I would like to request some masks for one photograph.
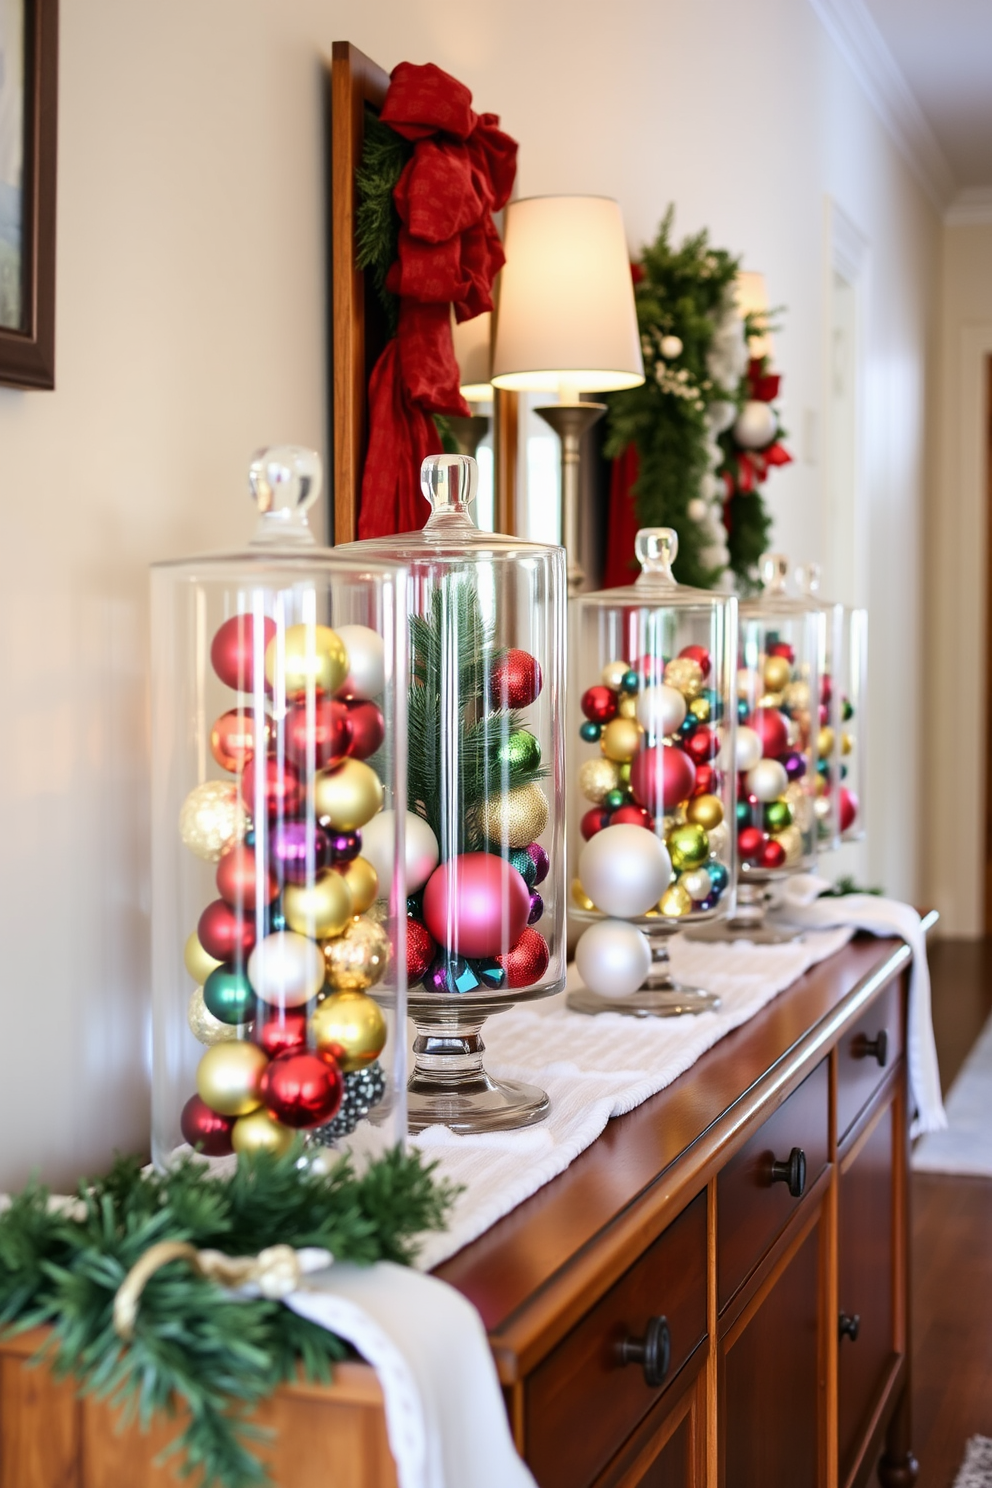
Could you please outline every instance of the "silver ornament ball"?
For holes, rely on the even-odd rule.
[[[601,912],[618,917],[636,917],[655,907],[670,882],[672,869],[670,855],[663,841],[651,831],[633,823],[605,827],[586,842],[579,857],[578,870],[583,889]]]
[[[633,994],[645,981],[651,966],[651,954],[648,941],[641,931],[623,920],[608,919],[588,927],[578,941],[575,953],[576,968],[586,987],[607,998],[622,998]]]

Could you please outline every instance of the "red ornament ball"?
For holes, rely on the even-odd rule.
[[[526,928],[530,909],[530,892],[522,875],[504,858],[490,853],[476,852],[457,856],[440,865],[428,880],[423,897],[423,918],[433,938],[453,953],[472,958],[496,957],[514,947]]]
[[[587,720],[598,723],[604,723],[616,716],[618,705],[617,694],[610,688],[604,685],[595,685],[586,690],[581,699],[580,707]]]
[[[216,673],[225,684],[239,691],[254,692],[256,639],[254,618],[249,615],[233,616],[221,625],[214,637],[211,646],[211,661]],[[260,687],[267,686],[264,674],[264,655],[267,646],[276,633],[276,621],[266,617],[263,621],[263,635],[257,647],[259,658],[258,682]]]
[[[580,831],[584,840],[588,840],[610,823],[611,815],[608,809],[600,807],[593,807],[584,814],[580,823]]]
[[[340,1068],[332,1056],[311,1051],[290,1049],[273,1058],[261,1076],[260,1092],[265,1106],[283,1124],[298,1129],[320,1126],[333,1118],[341,1103],[344,1085]]]
[[[698,764],[696,770],[695,784],[692,794],[696,796],[706,794],[719,793],[719,788],[714,767],[709,764]]]
[[[738,848],[741,858],[748,862],[757,862],[766,840],[765,835],[758,827],[745,827],[738,833]]]
[[[210,741],[213,757],[222,768],[233,773],[241,773],[255,751],[255,711],[250,708],[230,710],[217,719],[212,728]],[[272,729],[271,720],[264,714],[260,736],[262,752],[266,750],[271,739]]]
[[[679,652],[680,657],[691,659],[697,662],[702,671],[704,679],[710,675],[712,664],[710,653],[705,647],[698,645],[688,645]]]
[[[542,689],[542,674],[540,665],[531,654],[521,649],[509,649],[497,662],[490,673],[490,695],[494,704],[503,709],[517,709],[527,707],[536,700]]]
[[[761,739],[764,757],[776,758],[787,751],[788,745],[788,721],[779,709],[771,707],[760,707],[755,709],[749,721],[749,726]]]
[[[256,791],[261,797],[260,806],[268,817],[291,817],[299,806],[303,793],[296,767],[288,760],[268,755],[262,762],[261,780],[259,780],[258,761],[253,758],[244,769],[241,778],[241,795],[246,808],[254,816],[260,813],[256,810]]]
[[[406,930],[406,956],[408,981],[413,984],[421,980],[427,972],[436,953],[436,943],[425,925],[421,921],[411,917],[407,919]]]
[[[855,792],[846,787],[842,786],[839,793],[839,822],[841,832],[845,832],[853,825],[859,811],[859,801]]]
[[[794,664],[795,660],[795,652],[793,647],[789,643],[778,641],[769,645],[767,654],[771,657],[782,657],[788,662],[790,666]]]
[[[364,760],[376,753],[383,743],[385,736],[385,724],[381,709],[373,701],[359,701],[349,704],[348,711],[352,734],[352,738],[348,753],[351,757]]]
[[[632,824],[644,827],[650,830],[653,829],[653,818],[645,807],[635,804],[627,804],[610,813],[609,820],[610,825]]]
[[[254,915],[245,916],[238,913],[221,898],[207,905],[200,916],[197,928],[197,934],[201,945],[208,955],[219,961],[241,963],[247,958],[256,942],[256,928]]]
[[[234,1119],[215,1112],[197,1094],[193,1094],[183,1107],[180,1119],[181,1134],[189,1145],[212,1157],[227,1156],[233,1152],[231,1137]]]
[[[720,749],[720,740],[715,730],[706,725],[700,725],[687,738],[685,746],[686,751],[697,766],[701,765],[714,758]]]
[[[774,839],[770,839],[762,844],[757,860],[759,866],[766,869],[777,869],[785,865],[786,853],[780,842]]]
[[[630,784],[635,797],[654,816],[665,814],[690,797],[695,784],[695,765],[689,755],[677,747],[665,744],[641,750],[632,761]]]
[[[506,984],[508,988],[521,988],[533,985],[543,977],[549,965],[550,955],[548,944],[539,932],[531,928],[526,928],[512,949],[495,957],[506,973]]]
[[[254,910],[260,902],[269,905],[279,894],[279,885],[271,870],[263,874],[260,886],[255,849],[238,844],[221,857],[217,867],[216,880],[218,892],[229,905]],[[263,895],[259,901],[259,887]]]
[[[255,1039],[270,1057],[274,1058],[288,1051],[303,1049],[307,1043],[308,1016],[306,1012],[298,1009],[272,1009],[272,1014],[260,1026],[256,1025]]]
[[[833,693],[832,680],[829,674],[825,674],[821,677],[820,698],[821,704],[829,704],[832,700]]]
[[[340,762],[346,755],[352,742],[353,732],[349,711],[345,704],[334,699],[320,698],[315,700],[312,711],[303,703],[291,706],[287,714],[285,728],[285,749],[291,760],[303,769],[308,767],[312,749],[313,768],[321,769]]]

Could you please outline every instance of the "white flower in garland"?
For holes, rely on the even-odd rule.
[[[734,393],[747,368],[748,354],[744,320],[740,315],[731,296],[724,299],[724,310],[715,328],[712,344],[706,356],[707,369],[715,384],[728,393]]]

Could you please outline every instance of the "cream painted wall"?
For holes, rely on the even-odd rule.
[[[973,937],[984,933],[985,793],[987,738],[985,676],[988,543],[986,362],[992,355],[992,222],[944,227],[940,279],[940,370],[935,453],[926,528],[929,554],[926,670],[931,698],[926,710],[928,770],[925,897],[941,909],[944,933]]]
[[[633,246],[652,233],[668,201],[677,201],[679,232],[703,226],[767,275],[773,300],[789,307],[778,347],[796,463],[770,485],[779,543],[797,558],[822,556],[821,468],[800,458],[803,411],[820,409],[823,380],[824,196],[831,195],[870,242],[873,268],[866,322],[865,491],[875,704],[870,873],[896,894],[920,892],[919,790],[920,580],[923,403],[938,235],[935,217],[810,8],[796,0],[624,1],[608,8],[587,0],[505,0],[500,6],[369,0],[76,0],[62,7],[58,283],[58,390],[51,395],[0,391],[0,462],[6,531],[0,550],[0,698],[0,860],[5,1072],[0,1080],[0,1186],[21,1181],[35,1164],[56,1184],[145,1139],[148,1059],[147,566],[154,559],[242,539],[251,524],[242,477],[251,449],[273,438],[325,445],[322,61],[337,37],[351,38],[382,63],[433,59],[462,78],[522,143],[519,191],[605,192],[621,199]]]

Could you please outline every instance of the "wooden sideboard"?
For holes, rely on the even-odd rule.
[[[859,937],[840,954],[815,968],[712,1050],[675,1083],[609,1127],[563,1174],[437,1270],[476,1304],[488,1328],[514,1434],[541,1488],[858,1488],[878,1468],[884,1488],[909,1488],[917,1476],[910,1439],[906,1036],[907,949],[898,942]],[[113,1436],[97,1406],[75,1400],[71,1387],[21,1367],[22,1345],[0,1347],[0,1488],[157,1488],[175,1480],[151,1460],[171,1434]],[[380,1395],[372,1373],[358,1363],[340,1371],[333,1387],[281,1390],[265,1416],[281,1429],[271,1459],[278,1488],[307,1488],[333,1480],[338,1488],[392,1488],[396,1478],[385,1447]]]

